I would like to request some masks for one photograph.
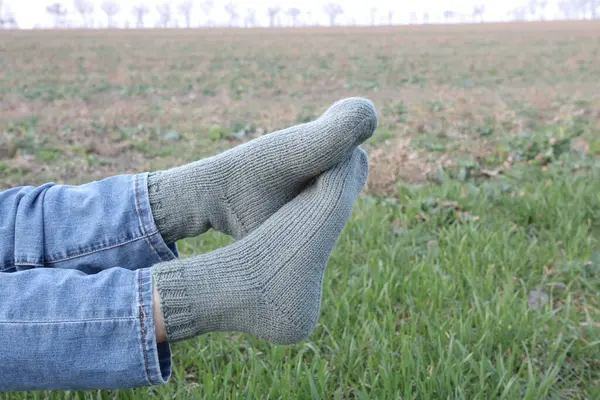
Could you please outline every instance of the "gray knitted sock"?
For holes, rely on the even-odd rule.
[[[315,328],[320,308],[323,274],[331,252],[352,211],[355,200],[366,183],[368,172],[368,158],[361,148],[355,150],[351,157],[320,176],[294,199],[285,205],[252,233],[231,245],[212,252],[184,260],[177,260],[161,263],[152,267],[153,280],[160,295],[161,308],[166,326],[167,336],[170,341],[180,341],[206,332],[231,331],[250,333],[277,344],[295,343],[309,336]]]
[[[260,225],[276,211],[301,191],[308,181],[348,157],[357,146],[374,134],[377,124],[377,116],[372,102],[362,98],[349,98],[337,102],[317,120],[260,137],[216,156],[165,171],[149,174],[149,193],[151,209],[159,231],[168,244],[184,238],[196,236],[211,228],[230,235],[237,239],[243,237]]]

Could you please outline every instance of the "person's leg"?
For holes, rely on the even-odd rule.
[[[147,174],[133,175],[120,175],[78,186],[58,185],[50,183],[37,187],[22,187],[0,192],[0,272],[9,272],[41,267],[77,269],[86,273],[95,273],[113,267],[120,267],[133,270],[177,258],[176,245],[165,243],[156,226],[150,209],[147,185]]]
[[[77,269],[87,273],[94,273],[117,266],[133,270],[176,258],[175,241],[200,234],[211,228],[242,238],[251,232],[300,191],[309,180],[347,158],[357,146],[372,135],[377,125],[377,117],[372,103],[367,99],[351,98],[338,101],[322,116],[313,122],[296,126],[258,138],[219,155],[177,168],[150,174],[121,175],[79,186],[47,184],[39,187],[18,188],[0,193],[0,273],[42,267]]]
[[[170,377],[171,357],[169,342],[157,343],[154,325],[151,268],[146,268],[133,271],[121,268],[112,268],[91,275],[72,269],[33,268],[29,270],[0,274],[0,391],[57,390],[82,390],[137,387],[166,383]]]
[[[148,199],[147,174],[117,176],[79,186],[56,185],[51,183],[37,187],[19,187],[0,193],[0,338],[0,390],[79,389],[133,387],[166,382],[170,374],[170,349],[168,343],[156,344],[151,278],[148,267],[158,262],[177,259],[176,246],[164,242],[154,223]]]
[[[366,154],[360,148],[346,161],[326,172],[247,237],[223,249],[181,261],[164,262],[135,271],[115,267],[89,276],[77,270],[52,270],[40,268],[12,273],[0,273],[0,291],[4,299],[0,302],[0,390],[125,388],[167,382],[170,372],[170,348],[165,339],[177,342],[205,332],[226,331],[248,332],[275,343],[294,343],[307,337],[314,329],[319,313],[324,269],[334,246],[366,181],[368,171]]]

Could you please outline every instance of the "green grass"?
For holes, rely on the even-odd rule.
[[[57,149],[51,148],[42,148],[37,152],[36,157],[39,161],[47,163],[57,161],[61,156],[61,151]]]
[[[320,324],[309,340],[294,346],[276,347],[244,334],[211,334],[174,346],[173,382],[165,386],[132,390],[0,395],[1,399],[78,399],[99,398],[140,399],[148,397],[167,398],[401,399],[594,399],[600,396],[600,204],[600,171],[597,159],[567,160],[550,164],[547,169],[522,163],[494,181],[471,181],[447,180],[443,185],[399,186],[396,195],[384,198],[362,197],[331,258],[326,273]],[[208,234],[179,244],[186,257],[227,245],[232,240],[221,234]],[[534,289],[547,292],[551,301],[535,310],[528,305],[528,293]],[[576,164],[583,173],[575,174],[570,171]]]

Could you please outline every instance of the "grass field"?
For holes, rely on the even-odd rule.
[[[289,125],[314,119],[336,99],[358,95],[372,99],[381,118],[377,134],[367,145],[371,161],[369,184],[327,267],[320,324],[309,341],[286,347],[273,346],[246,335],[211,334],[174,347],[174,374],[168,386],[119,391],[0,394],[0,399],[176,398],[393,399],[600,399],[600,24],[588,22],[379,28],[278,30],[68,31],[0,32],[0,188],[51,181],[75,184],[116,174],[162,168],[216,153],[252,138]],[[213,233],[179,243],[185,257],[229,244],[231,239]]]

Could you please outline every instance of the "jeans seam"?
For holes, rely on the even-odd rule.
[[[15,260],[14,267],[26,266],[38,268],[44,267],[45,265],[49,263],[49,262],[42,263],[32,262],[27,261],[23,262]]]
[[[79,253],[68,256],[64,258],[53,260],[49,260],[45,261],[45,264],[52,264],[64,261],[66,261],[85,256],[99,252],[115,248],[141,240],[145,239],[149,236],[153,236],[156,232],[148,235],[144,235],[128,240],[114,244],[105,246],[97,249],[86,252]],[[44,266],[43,265],[31,263],[15,262],[15,266],[16,265]]]
[[[141,330],[141,341],[142,349],[144,360],[144,366],[145,370],[146,378],[149,384],[153,384],[151,377],[148,355],[148,352],[146,346],[146,327],[145,325],[146,315],[143,308],[142,279],[142,272],[140,269],[138,272],[138,292],[139,318]]]
[[[20,263],[16,263],[11,267],[4,269],[0,270],[0,272],[8,271],[16,266],[26,266],[39,267],[43,267],[44,265],[44,264],[25,262],[18,262]]]
[[[143,234],[144,233],[146,232],[146,228],[144,223],[144,219],[142,214],[141,209],[139,202],[139,176],[136,176],[134,179],[135,204],[138,217],[138,221],[142,230]]]
[[[9,325],[13,324],[22,325],[41,325],[64,324],[80,324],[92,322],[120,321],[136,320],[134,317],[118,317],[114,318],[100,318],[80,320],[73,321],[69,320],[40,321],[0,321],[0,325]]]
[[[15,265],[14,264],[7,267],[4,267],[0,268],[0,273],[6,272],[13,269],[14,267],[15,269]]]

